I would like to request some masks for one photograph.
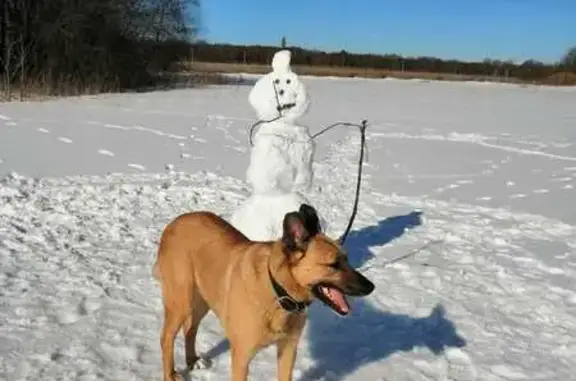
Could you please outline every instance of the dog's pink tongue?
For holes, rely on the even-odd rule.
[[[333,303],[337,305],[340,310],[345,313],[349,313],[349,306],[347,301],[344,295],[339,290],[332,288],[328,288],[327,291],[328,296],[332,301]]]

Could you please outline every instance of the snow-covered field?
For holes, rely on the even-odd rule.
[[[365,117],[369,121],[368,154],[359,213],[347,244],[353,261],[378,287],[369,298],[354,301],[352,315],[341,319],[321,305],[313,305],[297,359],[295,380],[547,380],[573,380],[576,360],[576,90],[469,83],[315,78],[303,77],[314,104],[303,122],[315,130],[339,120],[358,122]],[[255,120],[247,100],[249,85],[235,85],[200,89],[59,99],[42,102],[0,104],[0,380],[161,380],[159,335],[162,319],[160,291],[151,274],[158,238],[165,224],[180,213],[203,208],[228,215],[250,192],[243,178],[248,162],[247,128]],[[330,220],[333,235],[343,233],[352,204],[359,138],[357,131],[341,129],[319,137],[315,189],[309,196],[318,210]],[[213,368],[189,374],[191,380],[226,380],[229,374],[229,354],[218,322],[209,314],[199,332],[200,350],[214,357]],[[270,347],[255,358],[251,368],[252,380],[276,379],[275,351]],[[442,240],[405,261],[384,267],[385,262],[436,239]],[[177,366],[183,367],[182,338],[177,339]]]

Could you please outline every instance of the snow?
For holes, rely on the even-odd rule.
[[[308,127],[297,124],[297,119],[303,117],[308,110],[310,103],[305,86],[290,68],[290,59],[291,55],[289,50],[281,50],[274,55],[272,62],[273,71],[258,79],[251,90],[248,99],[257,116],[261,118],[259,122],[249,134],[254,145],[251,147],[250,160],[246,174],[246,178],[251,187],[252,192],[250,196],[230,217],[230,222],[240,231],[249,238],[256,241],[265,241],[278,239],[282,236],[283,222],[285,214],[299,209],[300,205],[310,203],[303,195],[312,186],[313,176],[314,142],[310,136]],[[322,227],[327,228],[326,221],[320,216]]]
[[[573,208],[576,179],[576,90],[545,87],[389,80],[302,78],[316,104],[301,121],[314,132],[333,122],[368,120],[368,157],[358,215],[346,245],[353,261],[377,286],[368,298],[353,300],[350,317],[340,318],[322,306],[314,303],[297,358],[295,380],[569,380],[576,368],[576,213]],[[162,377],[159,338],[162,316],[160,292],[151,274],[158,238],[164,225],[178,214],[205,208],[229,216],[252,192],[244,177],[249,161],[247,130],[255,118],[246,100],[251,86],[237,85],[135,94],[102,95],[0,105],[0,380],[148,380]],[[352,205],[359,141],[358,131],[342,128],[323,135],[317,142],[314,186],[306,195],[329,223],[329,232],[337,237],[344,231]],[[218,322],[209,314],[199,331],[199,349],[213,358],[213,367],[189,374],[192,380],[229,379],[229,352]],[[253,380],[276,378],[275,350],[271,347],[258,355],[250,366]],[[434,240],[440,239],[406,260],[387,265],[388,261]],[[177,369],[184,366],[182,339],[177,338]]]

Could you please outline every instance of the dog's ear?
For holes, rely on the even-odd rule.
[[[290,253],[296,251],[306,251],[307,245],[311,235],[307,229],[304,217],[298,212],[290,212],[285,215],[283,222],[283,229],[282,242],[285,253]]]
[[[303,218],[305,227],[311,237],[317,234],[321,231],[321,227],[318,215],[314,207],[310,205],[306,204],[301,204],[299,209],[299,213]]]

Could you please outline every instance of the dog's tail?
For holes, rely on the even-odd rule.
[[[164,239],[162,235],[158,243],[157,251],[156,249],[155,261],[152,267],[151,276],[152,274],[153,278],[160,282],[162,277],[160,266],[163,244]]]
[[[158,281],[162,280],[161,279],[161,275],[158,261],[156,261],[153,266],[152,269],[152,276]]]

